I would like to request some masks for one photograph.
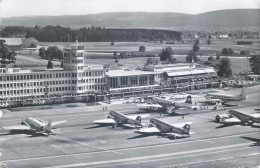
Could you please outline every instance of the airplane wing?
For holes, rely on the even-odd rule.
[[[130,128],[139,128],[147,125],[147,123],[141,123],[142,126],[130,124],[121,124],[124,126]]]
[[[94,121],[95,124],[116,124],[116,121],[114,119],[110,118],[109,119],[99,120]]]
[[[138,106],[144,108],[144,107],[149,108],[162,108],[162,106],[158,104],[138,104]]]
[[[169,124],[175,127],[179,127],[180,128],[185,126],[186,124],[191,125],[193,123],[191,122],[184,122],[186,123],[181,123]]]
[[[151,133],[160,133],[159,129],[155,127],[150,127],[148,128],[143,128],[139,130],[136,131],[136,133],[142,133],[140,134]]]
[[[15,126],[3,127],[3,129],[10,130],[31,130],[30,127],[29,127],[25,125],[19,125]]]
[[[230,124],[241,123],[241,120],[237,119],[239,118],[233,117],[232,118],[228,118],[223,120],[224,121],[220,121],[220,123]]]
[[[168,134],[169,135],[176,137],[176,138],[183,138],[183,137],[186,137],[191,135],[186,135],[186,134],[170,133],[170,134]],[[167,135],[167,134],[166,135]]]
[[[140,115],[126,115],[126,117],[134,120],[139,116],[143,119],[144,118],[146,118],[150,116],[149,114],[144,114]]]
[[[251,116],[256,118],[260,117],[260,116],[259,112],[258,114],[251,114]]]
[[[251,118],[255,116],[251,115],[240,112],[234,110],[230,110],[228,113],[234,116],[240,120],[243,121],[249,119],[247,118]]]
[[[68,121],[64,120],[62,121],[58,121],[52,122],[52,126],[58,125],[64,123]]]

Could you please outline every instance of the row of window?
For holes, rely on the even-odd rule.
[[[76,90],[76,87],[67,86],[65,87],[60,87],[46,88],[28,89],[20,90],[16,90],[0,91],[0,94],[1,96],[6,95],[19,95],[28,94],[33,95],[41,93],[41,94],[53,92],[58,92],[71,91]],[[102,90],[104,87],[104,85],[89,85],[85,86],[77,87],[77,90],[82,90],[89,89]]]
[[[104,85],[88,85],[84,86],[81,86],[77,87],[77,90],[94,90],[92,89],[99,90],[103,90],[104,89]]]
[[[2,91],[0,91],[0,95],[11,95],[15,94],[13,95],[20,94],[32,94],[30,95],[41,93],[43,94],[48,92],[52,92],[67,91],[75,90],[75,87],[56,87],[52,88],[47,88],[49,89],[44,88],[32,89],[18,90]]]
[[[96,76],[104,76],[105,71],[90,71],[88,72],[78,73],[78,76],[77,73],[63,73],[65,72],[60,73],[46,74],[42,74],[20,75],[1,76],[0,77],[0,82],[3,81],[11,81],[24,80],[41,79],[47,79],[58,78],[75,77],[79,77]],[[83,67],[82,68],[83,70]]]
[[[38,82],[16,83],[4,84],[0,84],[0,89],[21,87],[25,87],[42,86],[56,85],[67,84],[77,84],[77,80],[61,80],[57,81],[52,81]],[[95,79],[86,79],[78,80],[78,83],[81,84],[87,84],[100,83],[104,83],[105,81],[105,79],[101,78]]]

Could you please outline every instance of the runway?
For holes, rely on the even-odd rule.
[[[192,121],[191,130],[194,134],[187,138],[173,140],[163,137],[155,135],[147,136],[140,135],[135,133],[135,129],[128,129],[119,127],[113,128],[110,126],[101,127],[93,124],[93,120],[105,119],[105,114],[110,110],[120,111],[127,114],[138,112],[138,106],[131,104],[124,104],[122,105],[108,105],[108,111],[103,111],[101,105],[97,106],[61,109],[27,111],[15,112],[4,114],[0,120],[0,127],[15,125],[20,122],[22,117],[28,116],[43,119],[41,120],[46,121],[50,118],[54,121],[59,120],[67,120],[67,123],[58,126],[55,130],[55,135],[43,136],[33,136],[19,133],[9,135],[3,130],[0,131],[0,140],[10,138],[0,143],[1,161],[11,167],[80,167],[185,167],[231,167],[260,166],[259,156],[260,154],[259,145],[247,138],[252,138],[259,139],[259,125],[249,126],[243,126],[237,125],[225,127],[218,123],[213,122],[217,114],[225,113],[229,109],[218,111],[212,111],[187,115],[183,120],[181,116],[161,116],[157,113],[150,113],[150,117],[142,122],[148,122],[149,118],[157,118],[169,123],[187,122]],[[248,110],[255,113],[254,109],[260,104],[255,101],[259,87],[249,88],[249,100],[237,108]]]

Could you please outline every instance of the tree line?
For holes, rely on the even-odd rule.
[[[5,40],[0,40],[0,63],[6,65],[4,64],[9,64],[15,62],[16,60],[16,53],[6,46],[8,45],[5,44]]]
[[[33,37],[41,42],[74,42],[77,40],[80,42],[98,42],[121,41],[138,41],[147,40],[151,41],[164,40],[173,40],[182,41],[182,33],[180,32],[167,30],[147,29],[110,29],[99,27],[85,27],[78,29],[72,29],[68,27],[54,26],[48,26],[42,27],[37,25],[34,27],[12,26],[8,26],[3,29],[1,33],[3,37],[25,36],[26,38]]]

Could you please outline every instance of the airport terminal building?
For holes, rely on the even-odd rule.
[[[173,92],[184,91],[209,87],[213,87],[217,84],[216,79],[217,75],[215,70],[211,67],[207,67],[192,63],[171,64],[161,65],[153,65],[147,66],[145,70],[108,70],[103,67],[103,65],[88,65],[84,51],[84,46],[76,44],[64,49],[63,62],[63,68],[47,69],[38,71],[30,70],[23,70],[20,68],[0,68],[0,107],[17,106],[34,105],[50,103],[56,103],[82,101],[86,102],[92,99],[104,99],[108,98],[121,97],[161,93],[165,91],[168,92]]]

